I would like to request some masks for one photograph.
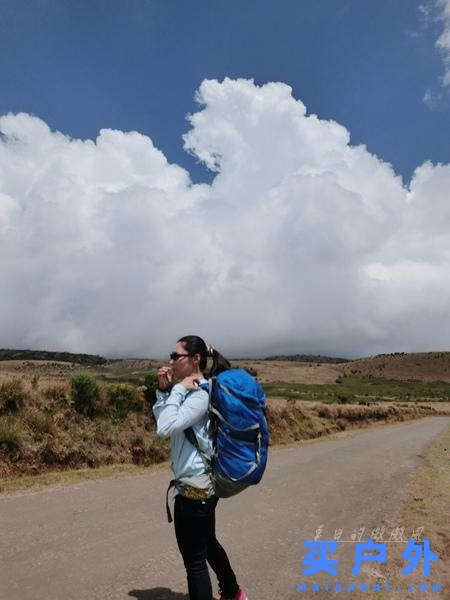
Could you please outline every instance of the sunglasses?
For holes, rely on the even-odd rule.
[[[174,352],[170,354],[170,359],[174,361],[177,361],[180,357],[189,356],[189,354],[181,354]]]

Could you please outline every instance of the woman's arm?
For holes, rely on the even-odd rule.
[[[164,437],[168,437],[173,433],[182,431],[200,421],[207,411],[209,400],[209,395],[205,390],[197,389],[192,391],[187,389],[180,383],[174,385],[170,393],[157,390],[157,401],[153,407],[153,411],[157,424],[157,435]]]

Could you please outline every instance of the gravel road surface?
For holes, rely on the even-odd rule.
[[[422,420],[358,431],[345,436],[271,451],[267,470],[262,483],[231,499],[220,501],[217,510],[217,534],[228,553],[241,585],[247,589],[250,600],[289,600],[313,597],[311,592],[297,591],[297,584],[340,580],[345,586],[350,582],[376,582],[378,563],[364,563],[358,577],[351,577],[355,548],[351,533],[365,526],[364,541],[373,528],[385,526],[387,539],[393,528],[402,524],[397,521],[406,481],[415,467],[421,464],[425,449],[450,421],[449,417],[431,417]],[[170,471],[159,469],[144,475],[93,481],[29,492],[0,496],[0,599],[6,600],[188,600],[184,569],[177,549],[172,525],[167,524],[164,499]],[[307,551],[302,541],[312,540],[320,527],[323,541],[332,539],[336,530],[342,529],[341,542],[333,558],[339,558],[338,576],[303,576],[302,563]],[[335,592],[322,591],[314,594],[314,598],[332,598]]]

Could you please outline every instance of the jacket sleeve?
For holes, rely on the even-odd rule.
[[[180,383],[174,385],[170,393],[157,390],[157,401],[153,407],[153,411],[157,424],[156,434],[162,437],[168,437],[173,433],[182,431],[200,421],[207,411],[209,400],[209,396],[207,392],[201,389],[192,391],[188,390]]]

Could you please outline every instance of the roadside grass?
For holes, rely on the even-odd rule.
[[[448,518],[450,503],[450,463],[449,459],[450,441],[450,425],[442,433],[429,448],[423,458],[423,464],[415,473],[408,484],[406,501],[403,508],[401,520],[409,529],[423,527],[423,539],[429,539],[431,548],[438,557],[438,562],[431,565],[431,580],[440,582],[447,590],[450,583],[450,526]]]
[[[0,417],[0,453],[5,451],[11,454],[15,455],[21,450],[23,442],[23,432],[13,418],[9,417]]]
[[[37,475],[33,475],[4,479],[0,479],[0,493],[16,493],[22,491],[37,491],[49,486],[75,484],[90,480],[140,475],[155,470],[164,468],[168,466],[167,461],[150,466],[144,467],[132,464],[119,464],[107,465],[96,468],[70,469],[62,471],[53,471]]]
[[[388,562],[377,566],[378,573],[377,582],[381,584],[382,592],[367,591],[363,595],[370,600],[388,600],[401,596],[397,589],[402,589],[401,597],[407,600],[412,600],[418,596],[425,600],[448,597],[450,581],[450,527],[447,515],[450,504],[450,476],[449,461],[450,439],[450,425],[434,440],[422,456],[423,462],[413,473],[407,484],[405,498],[401,507],[397,525],[404,531],[403,535],[404,543],[389,544]],[[438,556],[438,562],[430,562],[430,574],[427,578],[423,573],[423,555],[418,566],[410,573],[404,576],[401,571],[408,563],[401,557],[411,532],[421,532],[417,544],[429,539],[431,551]],[[432,584],[441,584],[442,591],[431,591]],[[387,580],[391,589],[389,593],[383,589]],[[420,589],[422,583],[427,583],[427,589]],[[389,522],[388,526],[395,525]]]
[[[299,402],[287,403],[284,407],[268,406],[267,414],[272,444],[283,444],[316,438],[346,430],[366,427],[374,423],[392,423],[421,418],[438,414],[449,415],[450,409],[439,406],[409,403],[404,406],[394,403],[385,403],[369,405],[352,405]]]
[[[144,376],[145,385],[136,386],[125,382],[105,383],[89,374],[85,368],[83,373],[77,370],[70,371],[64,379],[49,380],[23,377],[3,378],[0,390],[0,404],[3,412],[0,416],[0,491],[19,485],[29,487],[33,477],[56,478],[55,472],[66,473],[76,470],[82,472],[90,469],[97,471],[103,468],[147,467],[167,460],[169,453],[169,440],[156,437],[154,420],[149,405],[153,397],[156,383],[153,369]],[[308,440],[377,423],[391,423],[439,414],[450,414],[449,406],[437,401],[427,405],[417,402],[384,402],[368,401],[368,397],[358,401],[349,399],[345,390],[361,391],[366,382],[352,376],[342,378],[342,383],[318,386],[287,383],[264,384],[269,401],[267,413],[272,445]],[[394,398],[397,389],[383,381],[381,392]],[[274,391],[288,394],[287,402],[278,403],[272,400]],[[318,401],[314,394],[317,388],[333,395]],[[124,368],[128,373],[137,368],[131,360]],[[23,478],[23,484],[13,483],[18,478]],[[305,402],[305,388],[309,394]]]
[[[0,392],[0,482],[21,477],[40,475],[55,471],[103,467],[109,465],[128,464],[146,467],[165,460],[169,454],[169,441],[156,436],[153,417],[149,412],[148,398],[151,394],[147,388],[134,386],[127,383],[109,384],[99,384],[91,375],[74,372],[69,380],[43,383],[12,378],[2,380]],[[148,379],[150,386],[154,379]]]
[[[333,407],[317,405],[316,410],[323,408],[331,411],[328,419],[316,418],[316,411],[310,412],[307,405],[293,411],[291,406],[284,410],[275,410],[275,414],[269,414],[271,425],[271,450],[277,450],[286,446],[317,442],[322,436],[351,435],[362,428],[403,421],[406,417],[390,420],[386,418],[386,413],[378,413],[385,418],[375,420],[363,412],[368,408],[350,407],[350,409],[357,409],[358,419],[354,413],[349,422],[342,416],[337,418],[337,414],[344,415],[346,407],[339,406]],[[133,463],[116,463],[88,468],[60,468],[47,466],[47,471],[39,474],[16,476],[0,478],[0,493],[12,493],[28,490],[38,490],[51,485],[68,485],[88,480],[138,475],[169,467],[167,448],[167,441],[156,437],[160,453],[154,463],[139,464],[139,460]],[[72,438],[61,446],[66,453],[75,445],[79,446],[81,440],[89,438],[89,433],[83,432],[73,433]],[[106,422],[95,424],[95,429],[100,432],[100,439],[105,440],[105,436],[112,433]],[[141,434],[137,434],[132,442],[138,453],[145,445],[145,439]],[[114,439],[110,439],[108,443],[114,443]],[[408,418],[417,418],[417,414]]]
[[[9,440],[9,448],[0,448],[0,493],[57,483],[70,483],[88,477],[101,478],[116,474],[139,473],[160,463],[165,463],[169,456],[169,440],[156,436],[145,415],[133,414],[115,424],[107,419],[90,419],[77,415],[75,420],[65,417],[57,424],[47,416],[31,410],[24,418],[22,430],[8,419],[4,438]],[[321,437],[385,423],[392,423],[419,418],[433,414],[428,407],[412,406],[405,408],[393,406],[353,406],[298,403],[281,408],[269,407],[267,413],[271,435],[271,447],[317,439]],[[0,441],[2,428],[5,417],[0,423]]]
[[[26,396],[22,380],[16,377],[0,381],[0,414],[5,414],[19,411],[23,406]]]

